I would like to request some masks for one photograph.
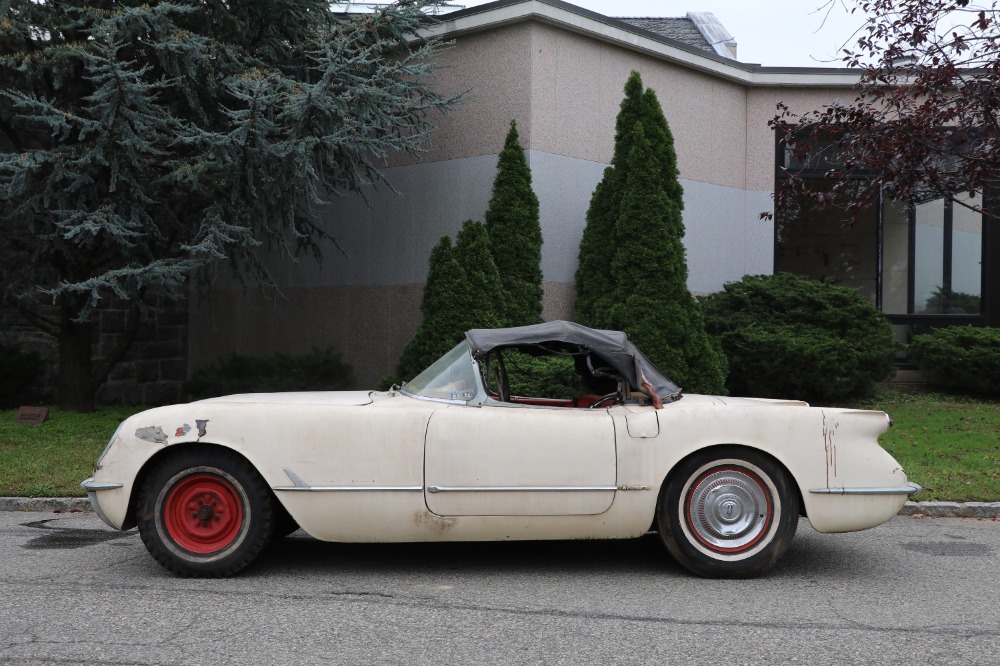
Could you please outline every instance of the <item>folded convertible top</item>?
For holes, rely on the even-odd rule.
[[[681,389],[663,374],[641,353],[624,332],[592,329],[573,322],[558,320],[530,326],[491,329],[471,329],[465,335],[474,356],[478,359],[484,356],[493,349],[537,345],[562,345],[577,346],[587,350],[613,368],[626,379],[634,390],[642,390],[643,378],[651,384],[659,397],[664,400],[675,400],[680,397]]]

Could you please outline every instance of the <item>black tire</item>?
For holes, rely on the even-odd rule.
[[[178,452],[162,460],[147,477],[138,498],[138,530],[146,548],[160,564],[173,573],[186,577],[222,577],[235,574],[250,564],[269,541],[273,528],[273,510],[269,489],[256,471],[242,458],[223,449],[210,449],[202,451],[188,450]]]
[[[299,526],[295,520],[278,500],[272,496],[273,516],[273,528],[271,538],[272,541],[278,541],[298,530]]]
[[[726,447],[697,453],[684,461],[670,475],[657,512],[658,531],[667,549],[678,562],[694,573],[711,578],[747,578],[760,575],[774,565],[790,546],[797,527],[800,501],[798,491],[782,467],[772,459],[749,449]]]

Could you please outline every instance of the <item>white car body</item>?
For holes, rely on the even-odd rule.
[[[776,462],[790,477],[801,512],[819,532],[846,532],[874,527],[892,518],[914,490],[900,466],[876,441],[891,423],[884,412],[812,407],[803,402],[688,395],[657,408],[650,404],[617,404],[595,409],[500,402],[487,396],[477,404],[405,393],[405,389],[386,392],[317,392],[235,395],[152,409],[132,416],[121,424],[84,486],[98,515],[114,529],[128,529],[138,522],[137,502],[143,480],[166,452],[184,449],[195,455],[203,447],[222,447],[246,460],[301,529],[318,540],[348,542],[392,542],[620,538],[639,537],[654,527],[663,491],[682,462],[694,454],[717,449],[753,451]]]

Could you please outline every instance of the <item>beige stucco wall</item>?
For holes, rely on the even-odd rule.
[[[445,115],[434,114],[429,119],[438,127],[433,134],[431,149],[417,158],[407,155],[394,155],[390,164],[394,166],[494,154],[498,153],[512,119],[517,120],[524,145],[530,146],[531,128],[531,52],[532,24],[521,23],[503,27],[499,30],[462,36],[447,50],[440,55],[437,62],[440,66],[433,79],[434,88],[444,97],[463,96],[457,105]]]
[[[400,194],[383,191],[372,194],[370,209],[357,198],[338,201],[326,214],[329,227],[343,243],[348,255],[329,249],[324,267],[284,264],[278,268],[284,297],[273,305],[229,287],[216,289],[210,302],[192,302],[190,367],[194,369],[227,354],[302,353],[332,344],[348,354],[360,387],[370,387],[382,375],[392,371],[402,347],[419,324],[419,308],[429,249],[442,234],[454,234],[465,218],[481,219],[487,205],[495,161],[511,119],[516,119],[532,166],[543,219],[544,318],[572,318],[573,275],[577,245],[589,196],[613,150],[615,119],[629,72],[639,70],[645,84],[656,90],[674,136],[680,172],[686,188],[685,219],[691,289],[710,292],[748,272],[771,271],[774,227],[757,215],[769,207],[774,180],[774,134],[766,125],[780,99],[803,111],[846,95],[842,89],[804,88],[757,88],[714,76],[645,53],[540,22],[521,22],[458,37],[454,46],[442,56],[436,85],[443,94],[465,93],[465,99],[447,116],[437,117],[432,149],[421,158],[394,156],[388,171]]]

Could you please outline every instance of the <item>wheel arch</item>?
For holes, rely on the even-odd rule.
[[[659,507],[663,502],[664,496],[680,470],[686,462],[695,456],[708,452],[741,449],[767,457],[781,469],[799,497],[799,516],[807,517],[805,498],[797,479],[786,464],[771,452],[760,447],[741,443],[729,442],[700,447],[690,451],[684,456],[675,461],[673,465],[666,471],[658,491],[655,506]],[[657,528],[657,520],[655,512],[650,530],[655,532]]]
[[[162,448],[144,461],[135,476],[129,496],[126,514],[122,529],[126,530],[135,527],[138,523],[137,507],[141,490],[144,486],[147,478],[162,461],[170,456],[188,451],[204,452],[209,451],[221,451],[241,459],[263,479],[264,478],[256,464],[240,451],[231,447],[213,442],[193,441],[166,446]],[[274,492],[267,486],[273,506],[286,510]]]

